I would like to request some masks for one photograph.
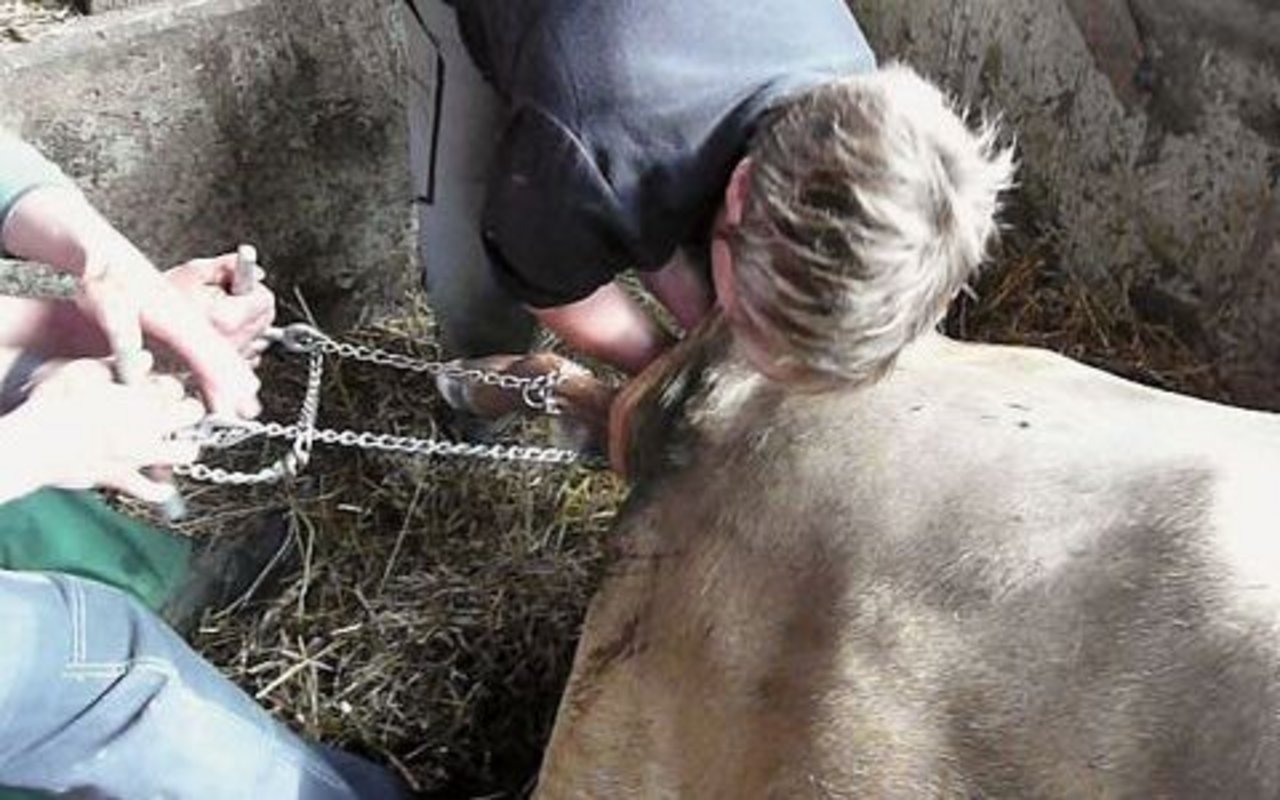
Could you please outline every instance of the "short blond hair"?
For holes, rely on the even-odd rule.
[[[727,235],[734,259],[736,311],[769,342],[770,356],[787,365],[828,378],[860,381],[883,375],[906,344],[941,321],[948,305],[979,267],[996,230],[1000,193],[1011,185],[1014,168],[1012,147],[999,145],[996,125],[987,123],[971,131],[945,94],[905,65],[890,65],[873,73],[833,81],[786,101],[765,120],[750,146],[751,168],[741,222]]]

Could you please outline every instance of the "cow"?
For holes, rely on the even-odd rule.
[[[1077,798],[1280,797],[1280,490],[1280,418],[1142,387],[1045,350],[967,343],[929,332],[908,344],[881,379],[813,392],[761,376],[722,320],[715,317],[624,389],[611,406],[608,450],[633,485],[613,531],[611,567],[590,607],[537,785],[540,798]]]
[[[1280,798],[1280,509],[1280,418],[1141,387],[1043,350],[952,341],[936,331],[941,316],[983,259],[1013,167],[1013,154],[990,124],[971,128],[937,88],[902,66],[847,80],[762,127],[733,176],[709,235],[710,273],[721,309],[612,399],[586,376],[538,355],[490,364],[502,370],[558,370],[559,405],[581,431],[607,436],[610,460],[633,484],[613,532],[611,566],[592,602],[541,770],[541,798]],[[453,403],[484,412],[484,391],[453,391]]]

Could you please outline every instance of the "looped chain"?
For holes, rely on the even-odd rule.
[[[238,472],[196,463],[175,467],[175,473],[197,480],[228,485],[248,485],[274,483],[294,476],[308,465],[314,442],[366,450],[425,456],[454,456],[489,460],[551,464],[570,464],[580,460],[577,451],[511,444],[484,444],[420,438],[364,431],[324,429],[316,428],[325,355],[329,355],[417,373],[482,384],[519,392],[525,405],[548,416],[561,413],[555,391],[562,377],[557,373],[532,377],[513,376],[481,369],[464,369],[452,362],[423,360],[362,345],[339,342],[306,323],[295,323],[283,328],[268,328],[263,337],[269,342],[279,344],[288,352],[308,355],[308,380],[295,425],[266,422],[208,417],[181,436],[205,448],[225,449],[257,437],[292,440],[290,450],[271,465],[253,472]]]
[[[294,323],[283,328],[269,328],[265,335],[271,341],[278,341],[289,351],[299,353],[319,353],[410,372],[492,386],[511,391],[519,391],[524,402],[532,409],[546,415],[559,415],[560,409],[553,392],[561,379],[560,373],[530,377],[516,376],[494,371],[475,368],[463,368],[453,361],[440,361],[421,359],[368,346],[337,341],[313,326],[303,323]]]

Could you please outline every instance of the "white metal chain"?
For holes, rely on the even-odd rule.
[[[308,355],[309,363],[307,385],[295,424],[207,418],[185,435],[202,447],[224,449],[256,437],[292,440],[291,450],[269,466],[253,472],[232,471],[199,463],[176,467],[174,472],[196,480],[227,485],[244,485],[274,483],[295,475],[308,464],[314,442],[344,447],[421,456],[455,456],[499,461],[550,464],[569,464],[579,460],[579,454],[572,450],[511,444],[485,444],[439,440],[364,431],[316,428],[325,354],[413,372],[518,391],[527,406],[544,414],[557,415],[561,412],[555,396],[559,373],[532,377],[513,376],[487,370],[462,368],[451,362],[419,359],[366,346],[339,342],[310,325],[296,323],[284,328],[268,328],[265,337],[290,352]]]
[[[436,361],[416,358],[363,345],[339,342],[310,325],[297,323],[282,329],[268,329],[267,337],[282,344],[289,351],[306,353],[317,352],[411,372],[520,391],[524,402],[532,409],[548,415],[558,415],[560,410],[553,392],[560,375],[553,374],[530,377],[517,376],[489,370],[460,368],[454,361]]]

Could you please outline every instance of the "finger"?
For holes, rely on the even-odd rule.
[[[28,382],[30,386],[36,386],[46,381],[49,377],[74,363],[73,361],[51,359],[42,364],[32,372]],[[104,372],[110,380],[110,372],[105,365],[98,361],[92,361],[100,372]]]
[[[274,305],[269,295],[256,295],[241,297],[223,297],[211,306],[210,319],[216,329],[238,345],[257,336],[269,326],[274,317]]]
[[[272,305],[261,310],[249,323],[245,328],[243,332],[247,340],[252,343],[263,343],[263,348],[271,343],[263,337],[268,328],[272,325],[275,319],[275,313],[274,306]]]
[[[168,467],[190,464],[198,459],[200,452],[199,444],[189,439],[171,438],[157,444],[142,455],[151,466],[148,470],[148,474],[152,479],[163,482],[169,482],[168,478],[171,473]]]
[[[95,398],[110,398],[112,392],[122,391],[113,377],[113,361],[96,359],[74,359],[52,367],[47,371],[39,374],[32,384],[33,390],[37,388],[56,387],[54,391],[61,393],[64,397]]]
[[[123,492],[151,504],[160,505],[168,503],[177,493],[176,487],[171,483],[152,480],[136,470],[121,470],[102,481],[103,486]]]
[[[156,399],[165,404],[172,404],[182,400],[186,395],[185,387],[177,378],[167,375],[156,375],[151,378],[150,383],[151,392]]]
[[[254,339],[242,346],[239,351],[242,358],[246,360],[256,372],[258,368],[257,364],[261,361],[262,355],[265,351],[260,339]]]
[[[235,270],[236,253],[227,253],[214,257],[193,259],[173,269],[184,273],[184,277],[195,283],[217,286],[223,286],[229,282]]]
[[[202,402],[193,397],[187,397],[178,399],[161,397],[154,395],[151,399],[152,404],[147,408],[145,427],[137,432],[137,440],[146,441],[149,437],[153,442],[180,437],[191,430],[207,417],[207,412]]]
[[[139,378],[150,370],[150,364],[142,362],[140,354],[144,352],[140,306],[122,287],[112,284],[104,274],[85,281],[82,285],[82,298],[107,339],[111,352],[116,359],[117,378],[124,382],[130,382]]]
[[[239,349],[242,356],[248,359],[257,359],[269,349],[274,342],[261,336],[258,336],[249,340]]]
[[[274,323],[276,315],[276,309],[274,300],[274,296],[270,296],[261,302],[260,311],[253,321],[252,326],[254,337],[259,337]]]
[[[113,344],[118,341],[124,344],[141,344],[141,330],[130,330],[138,328],[139,309],[126,289],[113,280],[105,267],[95,267],[92,272],[86,272],[79,284],[80,302],[86,306],[93,317],[112,340]],[[126,339],[130,335],[134,339]]]
[[[127,385],[136,385],[143,381],[151,372],[154,366],[154,357],[150,352],[144,349],[124,350],[115,352],[112,361],[114,376],[116,382]]]
[[[91,387],[95,390],[100,390],[101,384],[113,382],[113,363],[109,360],[83,358],[52,363],[48,371],[41,374],[41,381],[55,378],[73,383],[78,386]]]
[[[197,424],[205,417],[205,410],[202,403],[193,398],[185,398],[179,402],[169,404],[164,420],[167,423],[165,433],[170,433],[182,430]]]
[[[186,276],[204,284],[218,287],[227,293],[236,294],[237,283],[250,291],[259,280],[265,277],[265,272],[256,264],[256,250],[251,260],[246,260],[238,248],[237,252],[227,253],[211,258],[194,259],[176,268],[187,272]],[[242,247],[252,247],[250,244]]]
[[[217,332],[209,321],[197,313],[183,314],[174,312],[179,309],[189,309],[189,304],[178,297],[170,304],[157,304],[148,308],[144,317],[149,331],[173,350],[189,365],[196,377],[211,411],[229,416],[238,414],[248,417],[256,416],[260,411],[256,396],[259,386],[258,379],[230,341]]]
[[[250,397],[237,408],[237,412],[245,419],[256,419],[262,412],[262,407],[258,399],[256,390]],[[252,367],[249,366],[247,362],[243,362],[248,369],[252,372]]]

